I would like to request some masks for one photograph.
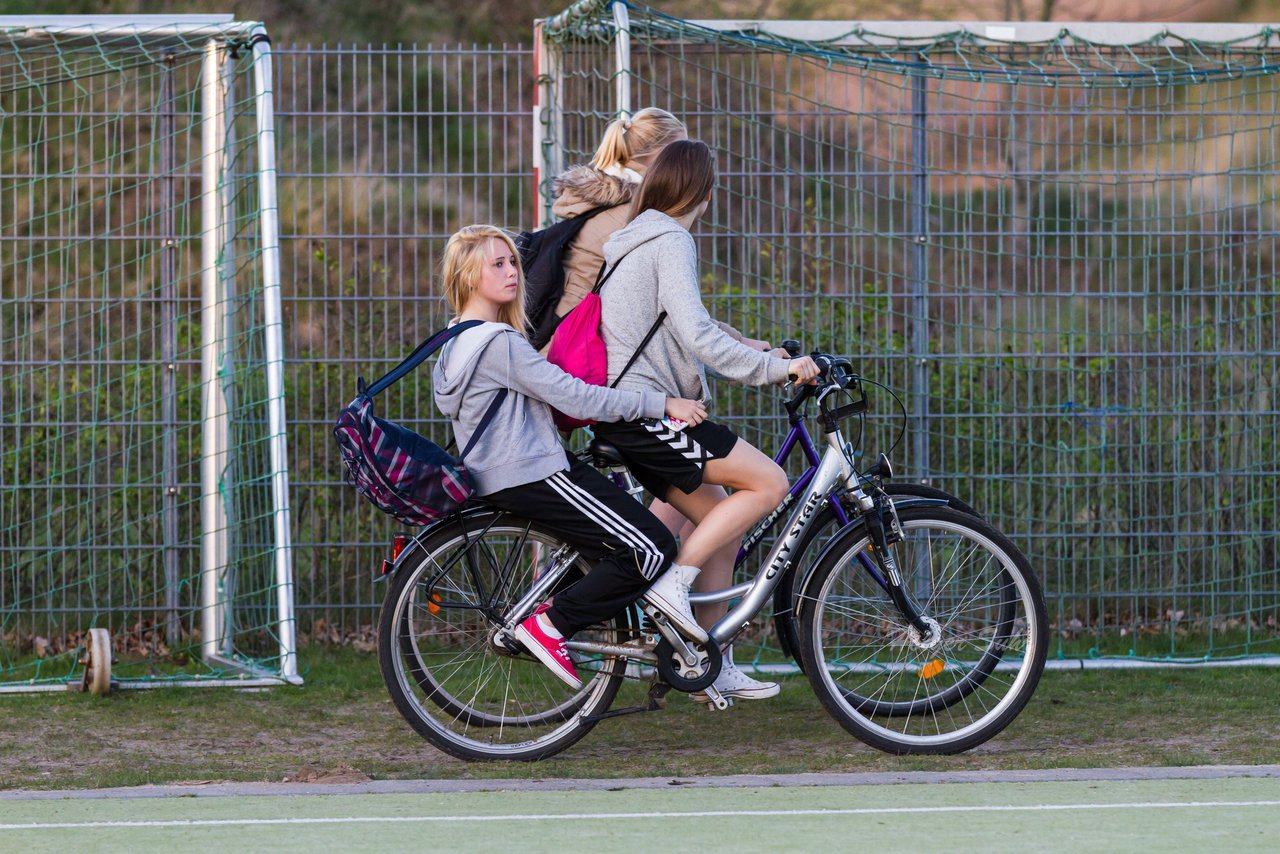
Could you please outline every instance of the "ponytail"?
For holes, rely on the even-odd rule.
[[[625,166],[632,156],[628,149],[627,142],[627,132],[631,123],[628,119],[620,118],[611,122],[606,129],[605,133],[592,161],[591,166],[600,171],[604,171],[614,166]]]
[[[610,122],[591,163],[592,168],[603,172],[616,167],[627,167],[631,160],[663,147],[674,141],[688,137],[683,123],[668,111],[653,106],[641,110],[629,117],[624,116]]]

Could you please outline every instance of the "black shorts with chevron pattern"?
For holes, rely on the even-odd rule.
[[[661,420],[641,419],[635,422],[599,423],[593,428],[597,436],[615,445],[638,481],[655,497],[665,498],[670,487],[676,487],[687,494],[693,492],[702,484],[704,464],[709,460],[727,457],[739,439],[731,429],[711,421],[674,431]]]

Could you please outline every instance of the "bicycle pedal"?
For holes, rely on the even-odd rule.
[[[722,695],[712,687],[708,686],[704,691],[707,699],[705,704],[708,710],[716,710],[723,711],[733,706],[733,699]]]
[[[496,651],[501,654],[522,655],[527,652],[522,644],[510,633],[502,629],[498,629],[491,637],[491,642]]]

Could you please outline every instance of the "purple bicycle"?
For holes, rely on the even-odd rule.
[[[955,753],[985,742],[1009,725],[1033,694],[1045,661],[1049,632],[1043,595],[1025,556],[1003,535],[957,500],[933,490],[894,488],[889,460],[883,453],[868,470],[858,472],[856,449],[842,436],[841,423],[867,411],[866,381],[844,359],[818,353],[819,383],[797,388],[787,405],[792,428],[777,455],[780,461],[800,446],[810,464],[779,508],[746,537],[739,560],[744,562],[774,528],[780,531],[751,580],[699,598],[733,603],[704,644],[685,638],[641,598],[638,610],[569,641],[580,673],[591,675],[577,692],[563,684],[513,642],[511,631],[534,607],[588,569],[575,551],[538,525],[480,504],[423,531],[394,558],[380,622],[379,647],[383,677],[399,711],[420,734],[449,754],[472,760],[546,758],[571,746],[605,718],[664,708],[668,691],[704,692],[715,709],[730,705],[711,685],[720,671],[721,653],[772,600],[780,632],[825,708],[850,734],[891,753]],[[649,691],[637,706],[610,708],[627,678],[649,680]],[[813,403],[826,447],[820,454],[803,421]],[[616,469],[622,461],[598,440],[589,450],[597,463]]]

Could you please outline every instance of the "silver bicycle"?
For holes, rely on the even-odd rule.
[[[379,649],[382,674],[397,708],[414,729],[443,751],[468,760],[536,760],[557,754],[576,742],[604,718],[663,709],[668,691],[705,692],[711,706],[723,709],[730,703],[713,689],[724,649],[759,615],[784,580],[796,590],[793,603],[800,663],[821,703],[847,731],[878,749],[894,753],[955,753],[985,742],[1005,728],[1029,701],[1043,669],[1049,635],[1041,586],[1020,550],[984,520],[935,497],[888,494],[891,465],[883,454],[868,471],[858,472],[840,422],[866,412],[865,380],[854,374],[847,360],[816,353],[822,376],[802,393],[815,404],[826,446],[811,476],[762,525],[781,532],[750,581],[692,599],[734,603],[701,644],[683,636],[646,601],[609,623],[581,632],[567,643],[585,683],[576,691],[563,684],[513,640],[512,631],[538,604],[575,581],[589,568],[576,552],[536,524],[481,504],[424,530],[385,567],[390,580],[380,619]],[[625,679],[647,679],[651,686],[643,703],[627,708],[610,708]],[[829,523],[833,500],[849,521],[828,541],[813,536],[815,526]],[[599,444],[590,451],[601,465],[621,463]],[[804,553],[821,547],[815,560]],[[760,528],[747,539],[760,542]]]

